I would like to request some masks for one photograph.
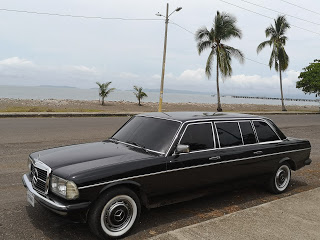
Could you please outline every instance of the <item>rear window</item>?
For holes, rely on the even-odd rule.
[[[220,147],[226,147],[242,145],[242,140],[239,127],[237,122],[222,122],[218,123],[219,122],[215,123],[217,129],[219,141],[220,143]]]
[[[203,123],[199,124],[192,124],[188,125],[180,142],[180,144],[182,144],[189,145],[190,151],[196,151],[208,149],[212,149],[214,148],[212,127],[211,123]]]
[[[253,121],[256,131],[259,141],[259,142],[263,142],[279,140],[278,136],[275,133],[266,122],[262,121]]]
[[[251,123],[248,121],[244,122],[239,122],[243,138],[244,144],[252,144],[256,143],[256,138],[254,133],[252,127]]]

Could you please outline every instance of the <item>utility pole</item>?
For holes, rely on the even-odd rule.
[[[159,105],[158,112],[162,112],[163,93],[164,82],[165,68],[166,57],[167,39],[167,34],[169,18],[174,12],[177,12],[181,10],[182,8],[183,7],[179,7],[173,11],[170,15],[168,15],[169,9],[169,3],[167,3],[165,21],[165,31],[164,44],[163,57],[162,70],[161,79],[160,92]],[[155,15],[165,17],[159,13],[158,13]]]

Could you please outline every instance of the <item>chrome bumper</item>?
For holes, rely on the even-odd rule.
[[[54,199],[47,197],[49,196],[44,196],[40,194],[35,190],[33,188],[30,180],[28,175],[24,174],[22,178],[23,185],[33,194],[35,199],[42,205],[48,208],[49,209],[54,211],[60,214],[65,215],[68,211],[82,209],[88,208],[90,204],[90,202],[77,203],[71,204],[65,204]]]

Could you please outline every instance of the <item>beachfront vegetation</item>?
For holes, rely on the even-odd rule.
[[[99,87],[99,95],[101,98],[101,105],[104,105],[104,100],[109,94],[115,90],[115,88],[110,88],[109,90],[109,86],[112,82],[101,83],[97,82],[96,83]]]
[[[303,68],[304,71],[300,73],[299,77],[297,78],[301,79],[297,81],[296,86],[298,88],[302,88],[303,93],[308,93],[310,94],[315,92],[316,96],[320,96],[320,60],[315,59],[313,63],[311,63],[305,68]]]
[[[274,21],[274,27],[272,24],[264,30],[267,38],[270,37],[270,39],[259,44],[257,48],[257,53],[259,53],[264,47],[268,45],[272,48],[271,55],[269,60],[269,64],[270,70],[274,64],[274,66],[276,71],[279,72],[280,80],[281,101],[282,105],[282,111],[287,111],[285,107],[284,102],[282,84],[282,71],[286,70],[289,64],[289,58],[286,52],[284,47],[288,38],[285,35],[286,31],[290,28],[290,24],[286,20],[285,16],[278,16]]]
[[[134,94],[136,97],[138,101],[139,106],[141,106],[141,101],[144,97],[148,97],[146,93],[144,91],[143,93],[143,88],[141,87],[135,86],[133,87],[135,91]]]
[[[210,52],[206,63],[205,72],[208,78],[210,78],[212,71],[212,67],[215,56],[216,60],[216,76],[217,98],[218,104],[217,111],[221,112],[222,110],[220,98],[219,81],[219,71],[223,78],[232,75],[232,69],[231,65],[232,57],[237,58],[242,64],[244,61],[244,57],[243,53],[239,50],[227,45],[223,42],[233,38],[231,37],[241,38],[242,34],[240,29],[236,25],[236,18],[226,13],[221,13],[217,11],[212,28],[209,30],[205,27],[199,28],[196,33],[195,37],[197,42],[197,47],[199,55],[205,50],[209,48]]]

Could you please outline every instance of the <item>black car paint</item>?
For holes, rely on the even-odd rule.
[[[62,199],[61,201],[70,203],[75,202],[79,203],[83,202],[94,201],[102,191],[114,186],[124,184],[129,185],[138,190],[144,204],[148,205],[148,198],[189,189],[194,189],[221,182],[273,172],[280,162],[285,160],[289,161],[293,170],[303,167],[310,154],[310,141],[284,137],[283,133],[270,120],[255,116],[234,114],[226,114],[180,113],[172,113],[168,118],[168,114],[154,113],[156,114],[145,114],[144,117],[161,117],[170,120],[181,121],[181,127],[167,154],[160,154],[146,151],[138,147],[110,140],[102,142],[68,146],[40,151],[29,155],[33,158],[38,158],[44,163],[51,167],[53,174],[75,182],[79,188],[80,197],[76,200],[67,201]],[[174,150],[187,124],[191,122],[208,122],[208,118],[212,122],[228,119],[232,120],[255,119],[262,119],[269,122],[280,137],[279,141],[262,144],[256,144],[224,148],[216,148],[211,150],[177,155]],[[257,151],[262,151],[262,155],[255,155]],[[219,157],[214,159],[211,157]]]

